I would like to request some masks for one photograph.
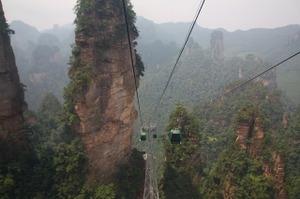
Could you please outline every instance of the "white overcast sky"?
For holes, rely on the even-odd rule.
[[[206,4],[198,22],[202,26],[212,28],[222,27],[229,30],[246,29],[261,27],[266,27],[266,28],[282,26],[290,24],[300,24],[300,0],[206,0]],[[40,29],[50,28],[55,24],[61,25],[73,22],[74,18],[73,9],[76,0],[2,0],[2,1],[8,21],[17,20],[22,20]],[[158,23],[167,22],[187,22],[191,21],[201,0],[131,0],[138,15],[154,21]]]

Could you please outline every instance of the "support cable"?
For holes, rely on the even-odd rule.
[[[135,66],[134,62],[133,53],[132,43],[130,35],[130,28],[129,24],[127,7],[126,0],[122,0],[124,15],[126,26],[127,37],[129,45],[130,56],[131,64],[134,80],[135,87],[136,93],[136,95],[138,107],[139,116],[141,125],[142,127],[144,124],[144,123],[142,115],[141,107],[140,103],[140,99],[138,91],[138,86],[136,73]]]
[[[272,66],[260,73],[259,73],[248,80],[247,80],[244,82],[231,89],[230,90],[225,92],[224,95],[226,95],[232,93],[248,84],[256,79],[261,76],[265,74],[270,71],[286,62],[299,55],[300,53],[300,51],[296,52],[298,53],[295,53],[287,58]]]
[[[170,84],[172,78],[174,74],[179,62],[182,55],[188,43],[190,37],[197,21],[202,10],[204,6],[206,0],[203,0],[201,4],[200,5],[199,9],[198,9],[195,17],[191,25],[184,43],[181,49],[174,65],[170,74],[167,82],[159,99],[157,104],[155,106],[152,116],[155,115],[158,110],[159,107],[162,102],[164,96]],[[150,119],[151,121],[151,118]]]

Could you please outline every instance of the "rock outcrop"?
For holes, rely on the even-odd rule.
[[[246,150],[248,147],[248,139],[250,138],[251,128],[253,128],[253,124],[244,123],[240,123],[236,131],[237,136],[236,141],[236,142],[240,147],[241,149]]]
[[[82,139],[88,159],[88,174],[87,179],[88,183],[100,182],[105,183],[110,182],[114,178],[120,164],[127,161],[131,151],[131,142],[133,131],[133,125],[137,117],[137,113],[134,100],[135,94],[135,88],[132,69],[130,61],[129,44],[126,35],[126,28],[122,4],[113,0],[104,0],[100,1],[92,0],[88,3],[83,1],[79,2],[76,23],[76,46],[73,52],[74,61],[70,70],[71,83],[78,87],[75,83],[85,81],[84,85],[81,85],[81,94],[73,93],[74,102],[74,113],[78,116],[78,121],[72,124],[75,131]],[[137,33],[133,23],[135,17],[129,16],[131,23],[131,36],[133,41],[137,37]],[[85,75],[82,81],[80,73]]]
[[[286,111],[283,115],[282,122],[282,126],[283,124],[284,129],[287,129],[289,124],[289,115]]]
[[[211,35],[211,55],[213,60],[218,62],[224,60],[224,46],[223,33],[220,31],[214,31]]]
[[[288,199],[287,195],[284,185],[285,187],[285,164],[282,155],[278,154],[279,153],[274,153],[272,159],[273,157],[274,165],[274,169],[273,167],[274,175],[274,180],[276,192],[275,198],[278,199]]]
[[[273,70],[261,77],[256,80],[257,82],[261,82],[264,86],[270,89],[276,89],[277,87],[277,80],[276,69]]]
[[[17,68],[16,66],[14,54],[10,42],[10,38],[9,34],[13,32],[8,27],[4,14],[1,1],[0,2],[0,141],[6,140],[9,137],[14,137],[14,141],[20,141],[23,136],[21,131],[23,126],[23,115],[24,99],[24,95],[23,88],[20,82]]]
[[[237,137],[236,142],[240,147],[241,149],[246,150],[250,153],[253,158],[258,157],[261,153],[263,142],[265,135],[264,131],[263,129],[259,118],[251,118],[248,123],[240,123],[236,131]]]
[[[260,159],[261,155],[263,144],[265,138],[265,134],[260,120],[257,116],[257,118],[251,118],[249,123],[240,123],[237,128],[236,132],[237,136],[236,143],[242,150],[245,150],[254,158]],[[274,152],[269,162],[265,162],[263,166],[264,175],[273,178],[274,183],[274,187],[276,191],[275,198],[278,199],[286,199],[287,195],[286,191],[284,187],[285,181],[284,182],[285,176],[285,166],[283,156],[275,152]],[[225,198],[230,198],[229,196]],[[226,189],[225,192],[226,194]]]

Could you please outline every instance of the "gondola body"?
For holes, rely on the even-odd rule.
[[[145,141],[147,140],[147,132],[145,130],[141,130],[140,137],[140,141],[144,142]]]
[[[181,144],[182,139],[182,135],[180,130],[178,129],[172,129],[169,134],[169,137],[171,144]]]

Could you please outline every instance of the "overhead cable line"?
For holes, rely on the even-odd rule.
[[[166,92],[170,84],[172,78],[174,74],[179,62],[182,55],[188,43],[190,37],[197,21],[202,10],[204,6],[206,0],[203,0],[201,4],[200,5],[199,9],[198,9],[195,17],[191,24],[191,25],[188,32],[187,36],[183,45],[181,49],[174,65],[170,74],[167,82],[159,99],[158,102],[155,107],[152,116],[155,115],[159,107]]]
[[[192,22],[197,21],[199,14],[197,13],[200,13],[203,6],[201,5],[204,3],[202,0],[198,6],[198,8],[193,19],[191,24],[190,25],[189,30],[188,28],[188,33],[192,31],[193,27],[195,24]],[[189,34],[187,34],[184,41],[189,40]]]
[[[295,53],[287,58],[274,65],[271,67],[270,67],[262,72],[254,76],[248,80],[247,80],[244,82],[233,88],[228,91],[227,91],[223,94],[226,95],[236,91],[237,90],[243,87],[256,79],[261,76],[265,74],[270,71],[286,62],[299,55],[300,53],[300,51],[296,52],[298,53]]]
[[[124,15],[126,26],[127,37],[129,45],[130,56],[132,71],[133,74],[135,87],[137,100],[139,116],[141,125],[142,126],[144,125],[141,108],[140,101],[140,99],[138,91],[138,86],[137,79],[133,55],[132,40],[131,42],[130,32],[130,28],[129,24],[127,7],[126,0],[122,0]]]

